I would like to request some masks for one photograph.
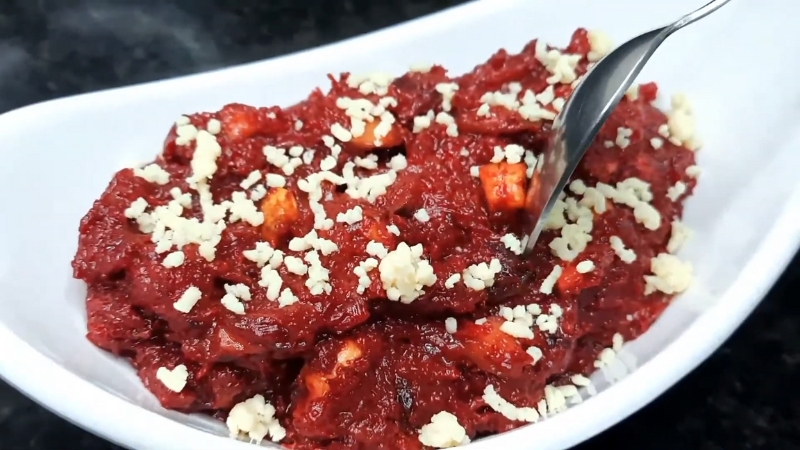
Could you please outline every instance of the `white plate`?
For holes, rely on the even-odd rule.
[[[136,449],[245,449],[248,445],[228,439],[223,425],[199,416],[186,416],[161,409],[127,364],[92,346],[85,338],[84,286],[71,278],[70,261],[76,249],[78,221],[106,186],[114,171],[131,162],[149,161],[159,151],[169,124],[181,113],[217,109],[228,102],[287,105],[303,98],[314,86],[325,85],[326,72],[382,70],[400,72],[415,61],[442,62],[456,73],[468,70],[502,46],[514,51],[536,36],[564,45],[576,26],[607,30],[619,42],[701,5],[705,1],[484,0],[345,42],[281,58],[203,74],[64,99],[32,106],[0,116],[0,143],[4,161],[0,167],[0,203],[6,209],[0,227],[0,375],[39,402],[93,432]],[[643,364],[635,373],[583,404],[549,420],[472,444],[473,449],[524,449],[534,441],[538,450],[569,447],[607,428],[649,402],[706,358],[743,320],[772,285],[800,243],[800,150],[800,86],[793,78],[800,68],[800,41],[793,30],[800,6],[792,0],[736,0],[715,14],[670,38],[647,68],[641,80],[657,80],[665,92],[686,91],[695,104],[706,145],[699,155],[704,172],[695,197],[689,201],[685,219],[697,232],[683,256],[695,263],[696,285],[673,304],[647,334],[627,347]]]

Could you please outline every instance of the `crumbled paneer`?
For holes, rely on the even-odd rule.
[[[423,248],[421,244],[410,246],[402,241],[395,250],[387,253],[380,263],[379,267],[380,277],[389,300],[405,303],[411,303],[424,293],[423,288],[434,284],[437,278],[430,263],[422,258]]]
[[[590,50],[587,55],[588,62],[597,62],[609,53],[610,53],[614,46],[613,41],[607,33],[595,30],[590,30],[587,34],[590,46]]]
[[[645,294],[649,294],[657,290],[669,295],[683,292],[690,286],[693,276],[693,265],[689,262],[683,262],[675,256],[667,253],[662,253],[651,259],[651,271],[654,275],[647,275],[644,277],[646,284]]]
[[[626,97],[631,101],[636,101],[639,97],[639,91],[640,85],[633,83],[626,92]]]
[[[697,178],[701,174],[701,170],[698,166],[694,165],[693,165],[686,168],[685,173],[689,176],[693,178]]]
[[[452,317],[448,317],[445,321],[445,327],[447,332],[451,334],[452,334],[456,333],[457,329],[457,321],[456,319]]]
[[[505,247],[513,253],[517,255],[521,255],[523,251],[522,243],[521,240],[511,233],[508,233],[501,238],[501,242],[505,245]]]
[[[534,335],[532,327],[536,327],[541,331],[551,334],[557,333],[559,326],[558,319],[563,316],[563,309],[558,305],[554,304],[550,306],[550,314],[545,314],[538,304],[520,305],[513,308],[505,307],[501,307],[498,314],[506,320],[501,325],[500,330],[505,333],[517,338],[524,339],[533,339]]]
[[[617,136],[615,141],[616,145],[623,149],[627,148],[630,144],[630,137],[632,136],[633,130],[629,128],[619,127],[617,131]]]
[[[582,58],[581,55],[562,54],[559,50],[555,49],[548,50],[546,43],[542,40],[537,40],[535,47],[535,56],[547,69],[552,75],[545,80],[552,85],[560,83],[565,84],[570,84],[577,79],[576,67]]]
[[[589,260],[579,262],[576,266],[576,269],[578,272],[583,274],[588,273],[594,270],[595,266],[594,262]]]
[[[671,104],[672,108],[668,115],[668,126],[670,138],[675,144],[680,145],[682,144],[691,150],[697,150],[700,146],[699,140],[695,134],[695,120],[692,106],[684,94],[677,94],[672,97]]]
[[[257,183],[261,179],[262,175],[260,171],[254,169],[240,184],[241,189],[248,189]]]
[[[210,119],[208,122],[206,127],[207,131],[213,135],[217,135],[221,132],[222,124],[219,120],[215,119]]]
[[[671,235],[667,245],[667,252],[673,254],[677,252],[692,235],[692,231],[679,220],[674,220],[671,225]]]
[[[173,305],[174,309],[175,309],[183,313],[189,313],[192,309],[202,297],[202,293],[198,287],[194,286],[190,286],[180,297]]]
[[[245,438],[252,442],[258,444],[268,435],[273,442],[279,442],[285,437],[286,432],[275,416],[275,408],[269,403],[267,403],[262,395],[258,394],[251,398],[235,405],[229,413],[226,423],[230,432],[230,436],[234,438]]]
[[[457,282],[461,280],[461,274],[456,273],[456,274],[451,275],[444,283],[446,288],[450,289],[454,288]]]
[[[244,301],[249,301],[252,299],[250,289],[247,285],[239,283],[234,285],[226,284],[224,287],[226,294],[222,297],[221,302],[227,309],[236,314],[245,314]]]
[[[527,353],[531,356],[532,360],[532,364],[536,364],[543,356],[543,352],[540,348],[535,346],[531,346],[526,349],[526,353]]]
[[[650,143],[653,148],[657,150],[662,148],[664,143],[663,139],[657,138],[650,138]]]
[[[143,178],[149,182],[161,185],[168,184],[170,177],[169,173],[156,164],[151,164],[141,168],[134,168],[134,175],[138,177]]]
[[[633,250],[626,248],[622,240],[617,236],[611,236],[609,240],[610,245],[612,249],[621,260],[626,263],[629,264],[636,260],[637,256]]]
[[[166,387],[170,390],[177,393],[181,392],[183,390],[187,383],[189,373],[187,367],[181,364],[171,370],[165,367],[158,368],[156,374],[156,378]]]
[[[677,181],[676,184],[669,188],[668,187],[667,197],[673,201],[677,201],[681,196],[687,192],[687,185],[681,181]]]
[[[554,266],[551,272],[545,279],[540,287],[539,292],[546,294],[551,294],[554,287],[558,279],[561,275],[563,271],[562,266]]]
[[[463,272],[462,277],[464,284],[470,289],[478,291],[482,290],[493,285],[495,276],[502,271],[502,267],[499,260],[495,258],[488,264],[484,263],[475,264],[470,266]]]
[[[539,420],[540,415],[535,408],[525,407],[518,407],[512,404],[500,396],[496,391],[493,385],[488,385],[484,391],[483,398],[487,405],[497,412],[501,414],[508,419],[514,421],[519,421],[535,423]]]
[[[414,214],[414,218],[420,222],[425,223],[429,221],[430,217],[428,213],[425,209],[418,209]]]
[[[429,73],[433,66],[431,63],[420,62],[416,62],[418,63],[412,63],[409,68],[409,72]]]
[[[336,222],[343,223],[347,223],[348,225],[352,225],[362,220],[363,218],[363,211],[360,206],[356,206],[351,209],[337,215]]]
[[[168,254],[164,259],[162,263],[164,267],[170,268],[174,268],[180,266],[184,263],[185,259],[185,255],[183,251],[175,251]]]
[[[268,264],[274,269],[277,269],[283,261],[284,257],[283,252],[272,248],[268,242],[257,242],[255,249],[243,251],[243,256],[247,259],[256,263],[258,267],[262,267]]]
[[[425,425],[420,429],[419,440],[423,445],[436,448],[450,448],[468,444],[470,440],[463,426],[459,424],[457,419],[453,414],[443,411],[434,415],[431,419],[430,423]]]

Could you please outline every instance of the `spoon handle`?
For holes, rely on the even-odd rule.
[[[671,25],[667,27],[668,33],[669,34],[682,28],[712,13],[729,2],[731,0],[713,0],[702,7],[684,16]]]

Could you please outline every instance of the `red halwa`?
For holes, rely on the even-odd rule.
[[[130,360],[146,386],[168,408],[226,418],[234,406],[258,394],[274,407],[282,445],[294,449],[419,449],[442,445],[420,431],[440,412],[452,414],[470,439],[506,431],[562,409],[547,391],[575,401],[572,385],[585,386],[583,377],[608,362],[609,349],[643,333],[685,285],[686,270],[666,250],[682,214],[682,203],[696,185],[693,146],[669,137],[670,117],[653,105],[657,90],[653,83],[624,98],[589,150],[561,204],[530,255],[520,255],[527,220],[523,201],[554,116],[590,63],[591,35],[578,29],[567,49],[549,51],[534,40],[517,55],[501,50],[468,74],[453,78],[439,65],[400,76],[333,77],[330,92],[316,90],[304,101],[286,108],[229,104],[217,112],[186,115],[169,132],[154,167],[120,170],[81,222],[73,275],[87,283],[88,339],[97,346]],[[503,411],[489,391],[513,406]],[[163,380],[177,375],[178,392]]]

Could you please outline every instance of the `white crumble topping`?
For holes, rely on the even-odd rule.
[[[145,179],[146,181],[160,185],[164,185],[168,183],[170,179],[169,173],[156,164],[150,164],[140,168],[134,168],[133,171],[135,176]]]
[[[461,280],[461,274],[456,273],[456,274],[451,275],[447,280],[446,279],[444,284],[446,288],[450,289],[454,288],[457,283]]]
[[[450,334],[455,334],[457,330],[457,321],[456,319],[452,317],[448,317],[445,321],[445,325],[446,331]]]
[[[483,399],[488,406],[508,419],[514,421],[519,421],[535,423],[539,420],[540,415],[535,408],[525,407],[518,407],[510,403],[499,395],[496,391],[493,385],[489,385],[484,389]]]
[[[183,363],[175,367],[171,370],[165,367],[158,367],[156,374],[156,378],[166,387],[170,390],[177,393],[181,392],[183,390],[187,383],[189,373],[187,368]]]
[[[451,103],[452,100],[459,87],[456,83],[451,82],[449,83],[440,83],[435,86],[436,91],[442,94],[442,104],[441,104],[443,111],[448,112],[450,111],[452,106]]]
[[[675,256],[667,253],[662,253],[651,259],[650,269],[653,274],[644,276],[646,284],[645,294],[649,294],[656,291],[660,291],[668,295],[680,293],[684,291],[690,286],[693,276],[693,265],[689,262],[683,262]]]
[[[508,233],[501,238],[501,241],[508,250],[517,255],[521,255],[523,251],[523,248],[521,240],[517,238],[514,234]]]
[[[360,265],[354,269],[354,273],[358,276],[359,285],[357,288],[357,292],[362,295],[371,284],[371,280],[368,275],[369,272],[378,267],[379,263],[378,259],[372,258],[368,258],[358,264]]]
[[[625,95],[629,101],[634,101],[638,100],[640,91],[640,87],[639,85],[634,83],[630,86]]]
[[[307,274],[308,268],[301,258],[294,256],[286,256],[284,259],[284,265],[289,273],[301,276]]]
[[[531,346],[526,349],[526,353],[527,353],[531,356],[532,360],[532,364],[536,364],[543,356],[543,352],[540,348],[535,346]]]
[[[463,426],[459,424],[457,418],[452,414],[443,410],[433,416],[430,423],[425,425],[420,429],[419,436],[419,441],[426,446],[436,448],[450,448],[468,444],[470,440]]]
[[[580,262],[576,265],[576,270],[580,273],[584,274],[592,271],[595,269],[595,265],[593,261],[589,260],[585,260]]]
[[[692,106],[684,94],[676,94],[672,96],[671,105],[673,109],[667,114],[670,139],[676,144],[685,146],[691,150],[695,150],[699,148],[700,144],[699,140],[695,134],[695,120]]]
[[[623,127],[619,127],[617,131],[617,135],[615,141],[616,145],[623,149],[628,147],[630,144],[630,138],[633,133],[633,129]]]
[[[554,266],[552,270],[542,283],[538,291],[545,294],[551,294],[559,277],[560,277],[563,271],[562,266]]]
[[[394,79],[393,75],[383,72],[373,72],[368,74],[350,74],[346,81],[349,87],[360,90],[358,91],[364,95],[375,94],[380,96],[384,96],[388,94],[388,88]]]
[[[675,185],[671,186],[668,190],[667,195],[668,198],[673,201],[677,201],[682,195],[686,193],[688,189],[686,183],[681,181],[677,181]]]
[[[194,286],[189,286],[179,298],[176,302],[173,303],[173,307],[178,311],[184,313],[189,313],[202,297],[202,293],[198,287]]]
[[[463,283],[469,288],[473,290],[480,291],[488,287],[493,286],[495,276],[503,270],[500,262],[497,258],[491,260],[489,264],[483,262],[478,264],[474,264],[465,269],[462,275]]]
[[[254,187],[250,194],[250,199],[254,201],[259,201],[263,199],[266,195],[267,191],[264,185],[259,184]]]
[[[548,50],[545,42],[541,40],[537,40],[535,47],[535,56],[546,68],[552,75],[545,80],[550,84],[553,85],[560,83],[569,84],[577,80],[576,68],[582,57],[581,55],[562,54],[559,50],[555,49]]]
[[[368,255],[376,257],[382,259],[387,256],[389,252],[387,248],[381,243],[376,241],[370,241],[366,247],[366,251]]]
[[[433,64],[424,62],[419,62],[415,63],[412,63],[409,68],[409,72],[427,73],[431,71]]]
[[[257,183],[261,179],[262,175],[259,170],[253,170],[240,184],[241,189],[248,189]]]
[[[698,178],[701,173],[701,168],[695,165],[693,165],[686,168],[685,173],[689,176],[693,178]]]
[[[270,403],[266,402],[262,395],[258,394],[253,397],[237,404],[233,407],[228,415],[226,422],[231,437],[236,438],[245,438],[254,443],[259,444],[266,436],[270,436],[273,442],[279,442],[285,437],[286,432],[275,416],[275,409]]]
[[[283,251],[273,249],[268,242],[257,242],[255,249],[243,251],[243,256],[247,259],[256,263],[261,268],[269,263],[274,268],[278,268],[283,261]]]
[[[679,220],[674,220],[671,224],[671,235],[666,247],[668,252],[669,253],[673,254],[682,248],[686,241],[692,237],[692,231]]]
[[[429,110],[424,116],[416,116],[413,120],[413,133],[418,133],[430,127],[434,120],[435,114],[433,110]]]
[[[423,249],[422,245],[418,244],[410,247],[405,242],[401,242],[396,249],[390,252],[381,260],[379,267],[380,277],[389,300],[405,303],[411,303],[424,293],[423,288],[434,284],[437,278],[429,262],[422,259]]]
[[[659,138],[650,138],[650,143],[653,148],[657,150],[662,148],[664,143],[663,139]]]
[[[248,223],[253,226],[258,226],[264,223],[264,215],[258,208],[253,201],[249,198],[245,192],[237,191],[232,194],[232,202],[230,206],[230,215],[229,219],[232,224],[240,220]]]
[[[286,178],[279,174],[270,173],[266,175],[266,183],[267,187],[274,188],[282,188],[286,186]]]
[[[609,242],[612,249],[621,260],[626,263],[629,264],[636,260],[637,256],[635,251],[626,248],[622,240],[617,236],[612,236],[609,238]]]
[[[342,213],[339,213],[336,218],[336,222],[343,223],[350,225],[360,222],[363,218],[363,209],[357,205],[352,208]]]
[[[587,34],[590,46],[590,50],[587,55],[588,62],[597,62],[613,50],[614,46],[613,41],[607,33],[595,30],[590,30]]]
[[[221,302],[225,308],[236,314],[245,314],[244,302],[252,300],[250,289],[246,284],[234,284],[236,285],[225,284],[224,287],[226,294],[222,297]]]
[[[428,213],[425,209],[419,209],[413,215],[416,220],[420,222],[425,223],[429,221],[430,217]]]
[[[169,268],[174,268],[182,265],[185,260],[185,256],[184,252],[179,250],[180,251],[175,251],[168,254],[164,259],[162,263],[163,266]]]

